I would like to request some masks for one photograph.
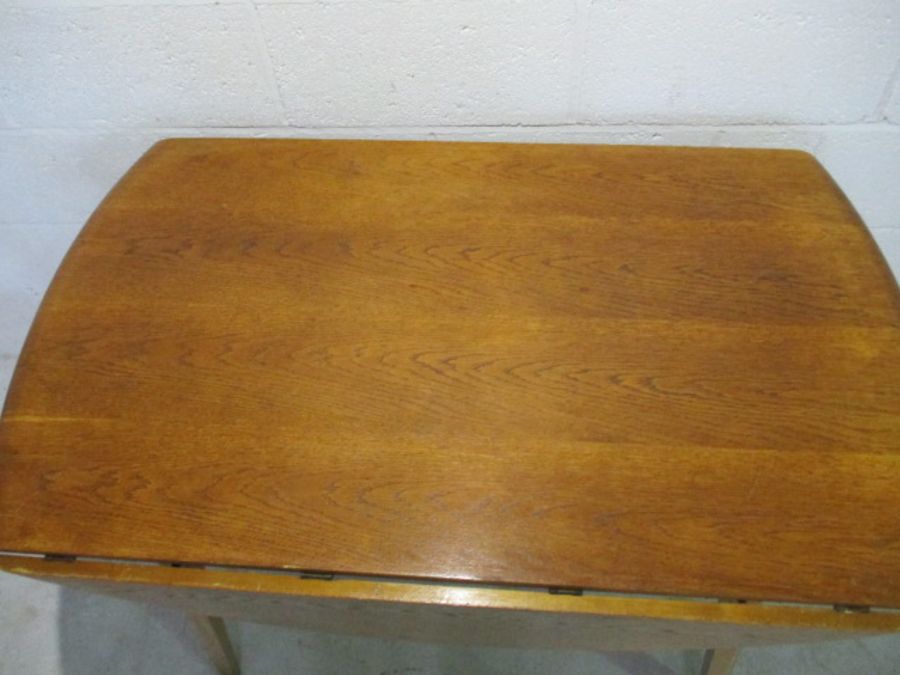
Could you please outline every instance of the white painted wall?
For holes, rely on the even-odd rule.
[[[121,173],[158,137],[194,135],[413,138],[798,147],[812,151],[826,165],[860,210],[895,269],[900,275],[900,0],[309,0],[217,3],[200,0],[6,0],[0,7],[0,394],[4,388],[27,327],[52,272],[83,221]]]

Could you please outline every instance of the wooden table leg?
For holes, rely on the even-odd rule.
[[[701,675],[729,675],[737,658],[738,650],[729,648],[727,649],[709,649],[705,652],[701,671]]]
[[[240,669],[236,654],[228,636],[224,622],[220,617],[191,614],[190,618],[200,636],[202,642],[208,656],[217,670],[222,675],[239,675]]]

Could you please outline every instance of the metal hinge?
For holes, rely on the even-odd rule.
[[[583,596],[583,589],[577,588],[553,587],[549,587],[548,590],[549,593],[555,595],[560,595]]]
[[[44,560],[50,562],[74,562],[77,560],[77,556],[72,555],[52,554],[44,554]]]
[[[305,579],[309,579],[322,580],[329,581],[334,580],[335,575],[334,573],[317,571],[301,571],[300,574],[300,578]]]
[[[845,613],[870,613],[870,607],[863,605],[841,604],[834,604],[833,607],[836,612]]]

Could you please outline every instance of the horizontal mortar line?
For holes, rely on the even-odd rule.
[[[84,219],[80,220],[54,220],[50,219],[44,220],[4,220],[0,219],[0,229],[4,229],[9,230],[17,227],[28,228],[55,227],[78,227],[84,224]]]
[[[24,221],[19,220],[9,221],[0,220],[0,232],[16,230],[17,229],[36,229],[61,228],[68,227],[73,229],[81,227],[86,223],[91,214],[86,214],[83,219],[77,220],[56,221],[52,220]],[[879,232],[896,232],[900,231],[900,222],[895,225],[887,225],[867,226],[869,230]]]
[[[88,221],[89,214],[80,220],[55,221],[51,220],[29,221],[6,221],[0,220],[0,232],[16,229],[49,228],[67,227],[76,228],[81,227]],[[870,231],[877,232],[900,232],[900,222],[896,225],[889,225],[867,226]]]
[[[286,0],[282,1],[252,0],[183,0],[159,0],[155,2],[141,2],[137,0],[122,2],[115,0],[85,0],[69,2],[65,0],[37,0],[33,2],[21,1],[4,4],[3,9],[27,9],[31,10],[62,9],[133,8],[206,7],[247,6],[265,7],[319,5],[326,6],[346,4],[373,4],[371,0]],[[428,0],[376,0],[374,4],[426,4]],[[514,0],[494,0],[498,4],[508,4]],[[460,0],[465,3],[474,4],[480,0]]]
[[[40,132],[77,132],[85,134],[95,134],[138,131],[167,133],[176,132],[194,133],[205,131],[255,131],[263,133],[309,131],[313,132],[346,131],[441,133],[460,130],[482,131],[502,131],[538,129],[553,130],[611,131],[706,130],[730,129],[739,130],[799,131],[810,130],[900,130],[900,124],[883,121],[839,123],[723,123],[674,124],[670,123],[609,123],[497,124],[452,124],[437,126],[399,125],[389,126],[367,125],[251,125],[143,126],[114,125],[1,127],[0,133],[13,135]]]
[[[87,0],[79,2],[67,2],[63,0],[45,0],[41,2],[16,2],[3,5],[3,9],[49,10],[56,9],[102,9],[125,8],[160,8],[245,6],[266,7],[319,5],[323,6],[360,4],[371,5],[371,0],[287,0],[283,1],[225,0],[218,2],[214,0],[185,0],[181,2],[174,0],[161,0],[157,2],[142,3],[138,0],[133,2],[123,2],[96,0]],[[376,0],[376,4],[389,5],[412,4],[426,5],[427,0]],[[509,4],[511,0],[496,0],[496,4]],[[479,0],[461,0],[465,3],[474,4]]]
[[[231,0],[220,2],[208,0],[187,0],[183,2],[167,1],[145,3],[139,2],[122,2],[97,0],[93,2],[67,2],[63,0],[46,0],[42,2],[28,2],[3,4],[3,9],[8,9],[42,11],[55,10],[88,9],[144,8],[154,9],[159,8],[248,6],[254,4],[270,4],[268,3],[255,3],[238,0]],[[320,0],[310,0],[306,2],[300,2],[270,3],[274,5],[281,4],[320,4]],[[342,2],[346,0],[337,0]]]

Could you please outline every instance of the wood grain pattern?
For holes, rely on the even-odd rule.
[[[701,671],[701,675],[730,675],[733,669],[734,664],[738,656],[737,650],[733,649],[718,649],[716,650],[707,650],[704,656]]]
[[[243,620],[288,625],[308,630],[443,643],[512,647],[598,650],[716,648],[831,640],[900,631],[900,613],[891,611],[841,612],[822,606],[772,605],[592,594],[580,596],[554,595],[538,590],[477,587],[462,584],[418,583],[339,578],[332,581],[299,578],[295,575],[247,570],[197,569],[93,561],[49,562],[40,559],[0,556],[0,569],[129,600],[161,604]]]
[[[0,427],[0,549],[9,550],[689,595],[900,606],[900,294],[863,224],[820,166],[807,154],[785,151],[431,143],[221,140],[179,140],[158,144],[123,179],[95,213],[62,265],[37,318],[15,374]]]
[[[190,622],[194,628],[210,661],[220,675],[240,675],[239,660],[231,643],[224,621],[219,617],[195,614],[190,616]]]

